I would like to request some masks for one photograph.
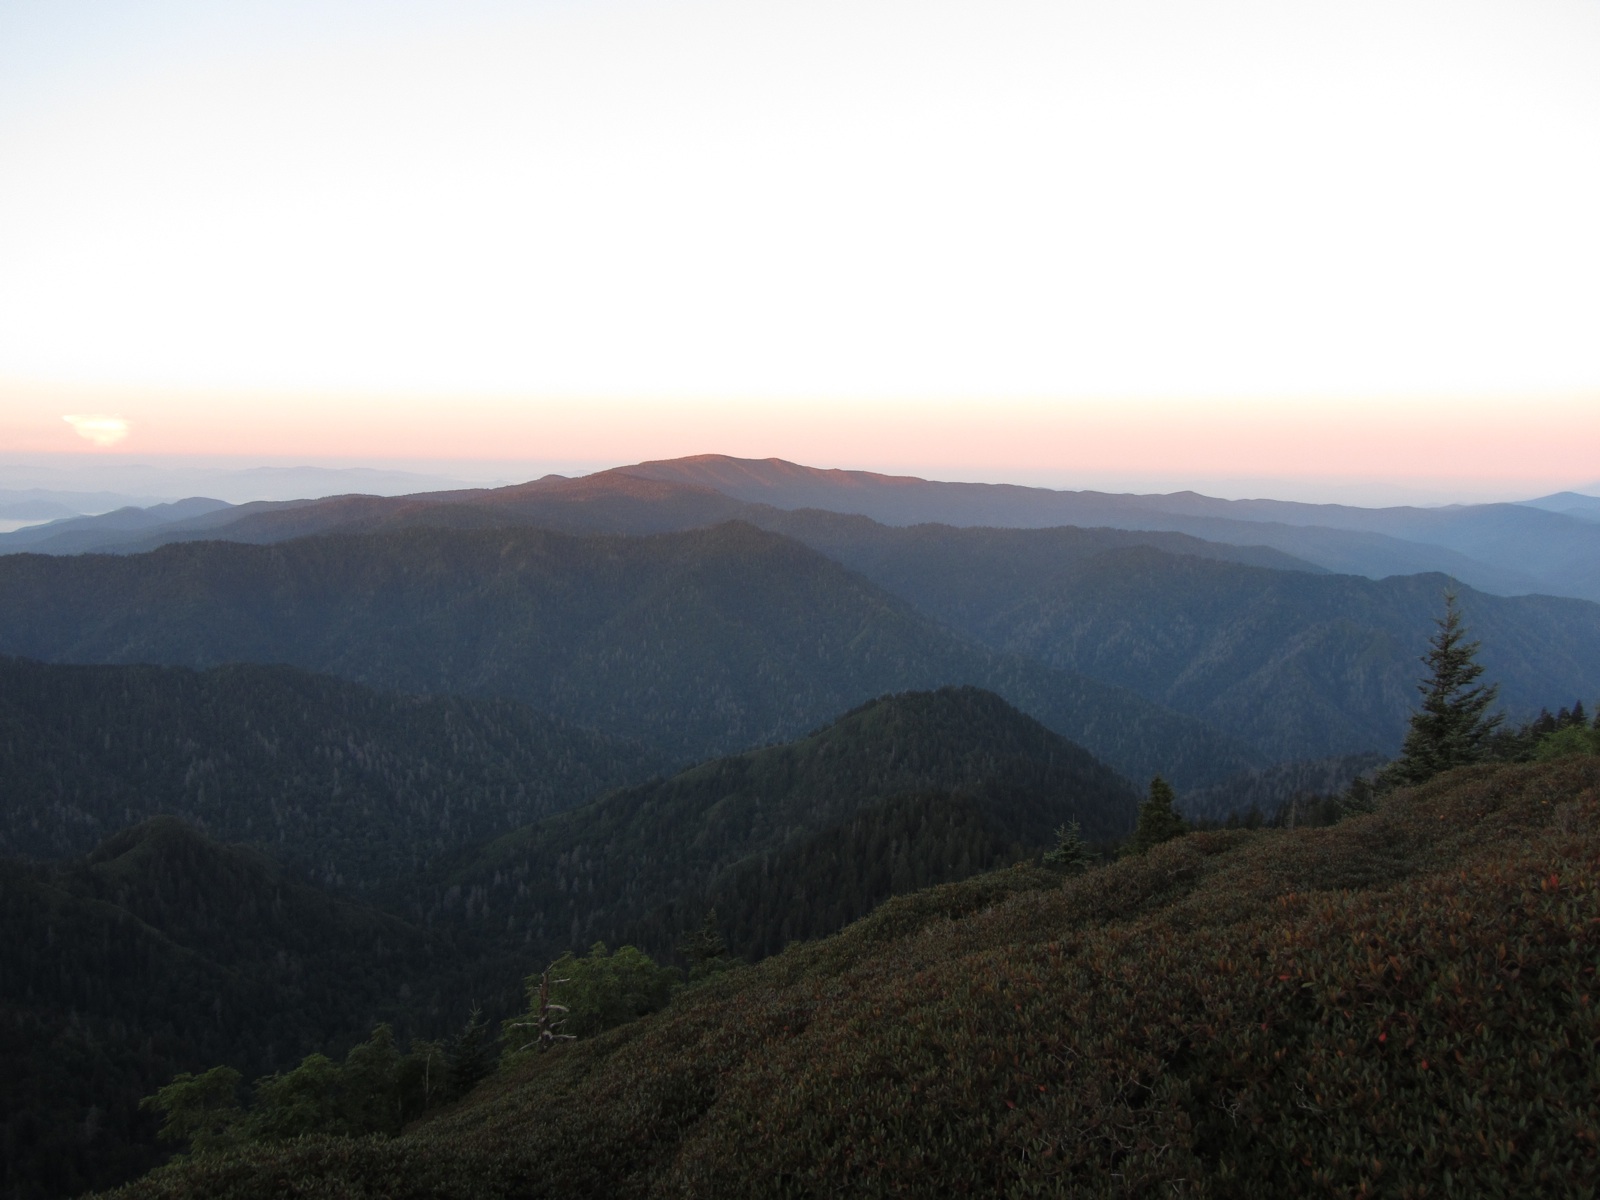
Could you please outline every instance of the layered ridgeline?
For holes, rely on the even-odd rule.
[[[299,1195],[417,1197],[1022,1195],[1280,1197],[1339,1194],[1584,1195],[1600,1169],[1600,1081],[1592,1067],[1600,1020],[1593,975],[1600,945],[1600,759],[1466,769],[1388,798],[1376,813],[1320,830],[1200,832],[1070,880],[1019,867],[898,898],[843,932],[681,994],[666,1011],[592,1038],[521,1057],[462,1104],[387,1140],[306,1139],[199,1157],[126,1188],[125,1200],[276,1197],[289,1179]]]
[[[623,467],[579,479],[554,477],[509,487],[391,497],[361,496],[216,508],[218,501],[204,501],[69,520],[0,536],[0,554],[31,549],[52,553],[146,550],[169,541],[211,537],[266,542],[339,528],[374,528],[420,520],[453,524],[524,520],[568,531],[658,532],[738,518],[760,522],[758,511],[810,509],[865,515],[890,525],[907,526],[934,522],[963,527],[1043,528],[1069,526],[1176,532],[1236,547],[1265,547],[1329,571],[1381,578],[1394,574],[1445,573],[1494,594],[1548,593],[1600,600],[1600,523],[1592,518],[1599,499],[1571,494],[1530,503],[1373,508],[1263,500],[1224,500],[1186,491],[1165,495],[1131,495],[990,484],[942,482],[857,471],[821,470],[777,459],[755,460],[704,455]]]
[[[1455,591],[1490,678],[1500,682],[1500,702],[1518,719],[1531,718],[1553,696],[1591,701],[1600,676],[1600,603],[1546,596],[1501,597],[1483,594],[1439,575],[1411,575],[1378,580],[1274,568],[1270,553],[1253,563],[1227,560],[1177,534],[1160,543],[1121,530],[890,528],[861,518],[811,512],[786,514],[771,525],[848,566],[948,626],[999,652],[1117,684],[1239,737],[1269,760],[1315,759],[1373,751],[1394,754],[1416,697],[1417,660],[1449,589]]]
[[[1014,498],[1043,520],[1063,493],[816,472],[788,464],[706,459],[645,466],[665,477],[641,478],[633,467],[576,480],[551,479],[511,488],[397,498],[353,497],[296,505],[265,506],[192,534],[268,542],[307,532],[430,526],[465,529],[522,525],[632,533],[697,526],[735,515],[817,549],[945,626],[1017,663],[1041,664],[1117,685],[1244,741],[1261,760],[1280,761],[1392,751],[1414,696],[1415,660],[1446,587],[1456,587],[1513,719],[1529,718],[1554,694],[1587,699],[1600,670],[1600,605],[1534,596],[1492,597],[1438,576],[1359,579],[1362,570],[1395,575],[1433,565],[1469,581],[1480,577],[1444,559],[1337,565],[1357,575],[1331,575],[1309,562],[1265,546],[1207,541],[1183,533],[1117,528],[1003,529],[880,525],[864,517],[773,507],[804,501],[868,508],[891,520],[941,513],[948,519],[1024,520],[1023,509],[972,507],[967,500]],[[1137,775],[1149,768],[1090,732],[1091,714],[1081,704],[1060,715],[1043,709],[1028,680],[965,676],[880,679],[881,689],[965,680],[997,687],[1059,730]],[[1056,519],[1111,520],[1116,512],[1067,506]],[[929,488],[956,506],[941,508],[915,500]],[[1516,505],[1514,520],[1542,520],[1550,514]],[[1433,510],[1381,510],[1399,521]],[[1594,522],[1578,522],[1585,537],[1600,536]],[[723,742],[703,745],[704,752],[735,748]],[[1121,724],[1130,714],[1119,709],[1108,724]],[[1275,527],[1241,521],[1246,530]],[[834,697],[842,706],[862,695]]]
[[[440,980],[454,978],[460,967],[447,948],[392,916],[335,899],[294,879],[256,852],[214,843],[172,818],[158,818],[119,833],[86,857],[50,865],[0,861],[0,1171],[0,1196],[67,1196],[129,1178],[160,1160],[153,1119],[137,1103],[178,1073],[227,1063],[250,1077],[292,1065],[311,1050],[340,1051],[383,1018],[430,1030],[461,1021],[462,998]]]
[[[1218,543],[1271,548],[1331,571],[1380,578],[1393,574],[1446,573],[1485,591],[1505,595],[1543,592],[1600,601],[1600,526],[1588,512],[1567,512],[1573,501],[1545,507],[1508,503],[1374,508],[1268,500],[1225,500],[1188,491],[1155,496],[974,483],[951,483],[857,471],[821,470],[776,459],[750,460],[704,455],[617,468],[616,474],[714,491],[729,498],[791,510],[806,508],[865,515],[894,526],[939,523],[968,527],[1046,528],[1066,525],[1180,532]],[[1575,504],[1587,509],[1595,499],[1579,496]]]
[[[512,701],[401,696],[287,667],[236,665],[203,671],[145,666],[66,666],[0,657],[0,854],[42,859],[82,855],[109,834],[158,813],[176,814],[221,840],[249,843],[329,885],[368,889],[400,886],[440,854],[492,838],[615,787],[649,777],[661,762],[635,743],[585,730]]]
[[[418,918],[461,921],[487,939],[506,936],[523,960],[543,962],[570,947],[630,943],[665,956],[714,908],[731,949],[740,956],[761,957],[798,940],[834,931],[892,894],[954,879],[1038,853],[1053,844],[1058,827],[1076,820],[1090,841],[1122,839],[1132,828],[1139,799],[1124,779],[1086,752],[990,694],[970,687],[876,699],[803,740],[706,763],[664,780],[625,789],[503,837],[450,872],[445,891]]]
[[[151,662],[201,667],[236,661],[287,663],[375,686],[422,693],[503,695],[619,737],[634,738],[681,763],[793,737],[878,694],[956,684],[987,686],[1134,779],[1161,772],[1180,786],[1202,786],[1261,763],[1259,757],[1205,723],[1171,712],[1121,688],[974,646],[847,569],[790,539],[735,523],[686,533],[644,537],[568,536],[530,528],[475,530],[421,528],[375,535],[307,538],[266,546],[216,542],[175,544],[142,556],[0,557],[0,651],[60,662]]]

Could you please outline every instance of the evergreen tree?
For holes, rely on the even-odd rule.
[[[678,948],[690,962],[689,980],[696,981],[736,965],[730,955],[725,941],[718,928],[715,907],[707,911],[699,930],[685,939]]]
[[[1376,802],[1377,790],[1373,781],[1365,776],[1359,776],[1352,781],[1347,789],[1338,800],[1337,807],[1340,816],[1351,816],[1371,813],[1376,811]]]
[[[1498,685],[1476,684],[1484,668],[1474,660],[1481,643],[1465,641],[1465,631],[1454,594],[1446,592],[1444,617],[1436,618],[1437,631],[1430,640],[1430,650],[1421,660],[1428,668],[1428,675],[1417,685],[1423,702],[1412,718],[1401,756],[1384,770],[1379,781],[1387,788],[1417,784],[1455,767],[1481,761],[1488,756],[1490,738],[1503,719],[1500,715],[1487,716],[1486,711],[1497,695]]]
[[[461,1031],[452,1040],[447,1052],[447,1075],[450,1092],[456,1096],[466,1095],[482,1079],[493,1071],[495,1062],[493,1039],[481,1010],[475,1006]]]
[[[1043,856],[1044,866],[1070,873],[1078,873],[1086,869],[1093,859],[1093,853],[1082,835],[1080,823],[1075,820],[1057,829],[1057,845]]]
[[[1155,776],[1151,781],[1147,798],[1140,806],[1136,828],[1123,851],[1126,856],[1141,855],[1160,843],[1182,835],[1188,831],[1188,825],[1174,807],[1175,794],[1171,786],[1159,776]]]

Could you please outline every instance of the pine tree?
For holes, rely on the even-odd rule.
[[[689,980],[696,981],[732,967],[735,963],[718,928],[715,907],[706,912],[700,929],[680,943],[679,949],[690,962]]]
[[[1093,859],[1093,853],[1082,835],[1079,822],[1075,820],[1056,829],[1057,845],[1043,856],[1044,866],[1070,873],[1078,873],[1084,870]]]
[[[1485,712],[1497,696],[1498,686],[1476,684],[1484,668],[1474,660],[1481,643],[1464,641],[1465,631],[1454,593],[1445,593],[1445,616],[1434,619],[1438,629],[1430,640],[1430,651],[1420,659],[1428,668],[1428,674],[1417,686],[1423,698],[1420,708],[1413,713],[1401,756],[1383,771],[1379,782],[1387,788],[1417,784],[1455,767],[1481,761],[1487,757],[1489,738],[1504,718],[1498,714],[1489,717]]]
[[[1160,843],[1182,835],[1188,831],[1188,825],[1174,807],[1175,794],[1171,786],[1159,775],[1151,780],[1147,799],[1140,806],[1136,828],[1122,852],[1127,856],[1141,855]]]
[[[480,1008],[474,1007],[467,1021],[450,1043],[447,1053],[447,1073],[449,1091],[456,1096],[464,1096],[482,1079],[493,1071],[495,1058],[492,1036]]]

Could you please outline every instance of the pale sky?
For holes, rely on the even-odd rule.
[[[0,451],[625,461],[709,451],[965,476],[1112,472],[1319,477],[1550,491],[1600,476],[1600,1],[982,0],[574,0],[521,3],[4,0],[0,5]]]

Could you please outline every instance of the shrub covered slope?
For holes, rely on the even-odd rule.
[[[1387,797],[1378,812],[1318,830],[1197,833],[1068,881],[1020,867],[895,899],[845,931],[692,990],[658,1016],[530,1058],[498,1075],[459,1107],[390,1140],[305,1140],[181,1164],[124,1189],[126,1199],[198,1196],[1047,1196],[1592,1196],[1600,1167],[1600,1008],[1595,971],[1600,955],[1600,759],[1580,756],[1554,763],[1471,767]]]

